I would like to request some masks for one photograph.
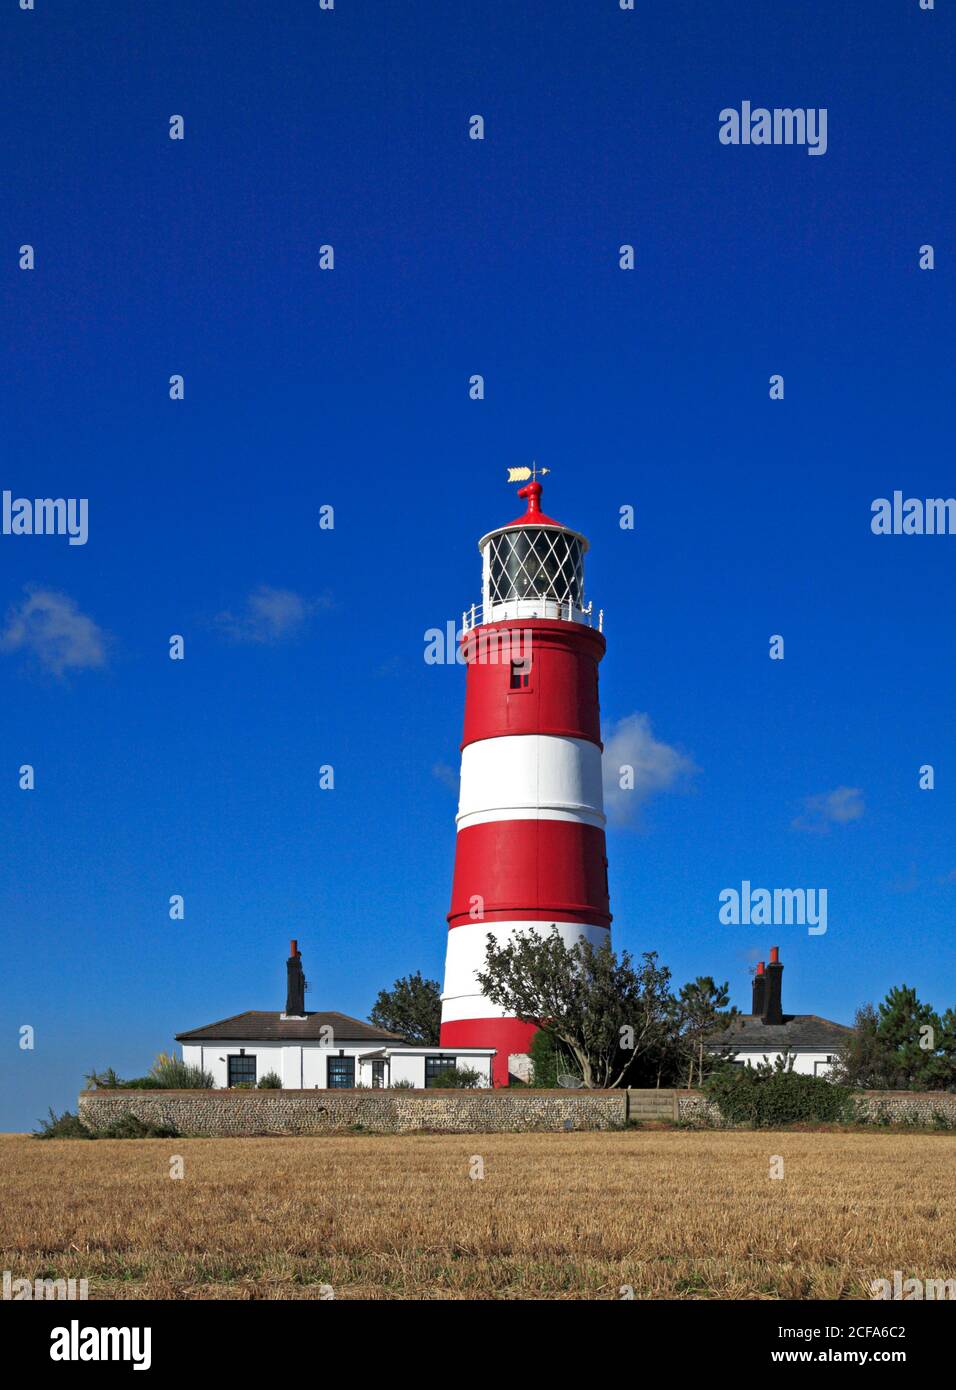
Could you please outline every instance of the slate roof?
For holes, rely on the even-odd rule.
[[[375,1043],[402,1043],[406,1040],[401,1036],[338,1012],[308,1012],[304,1018],[283,1018],[280,1012],[247,1011],[213,1023],[175,1035],[178,1042],[225,1041],[287,1041],[291,1043],[321,1039],[322,1028],[332,1028],[335,1046],[348,1042]]]
[[[709,1035],[706,1045],[732,1048],[736,1050],[774,1051],[788,1049],[835,1051],[842,1047],[853,1030],[849,1027],[812,1015],[783,1015],[784,1023],[777,1025],[764,1023],[759,1015],[739,1015],[728,1028]]]

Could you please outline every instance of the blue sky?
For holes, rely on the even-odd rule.
[[[659,951],[678,981],[713,973],[746,1008],[752,961],[781,944],[785,1008],[850,1021],[856,1005],[905,980],[941,1008],[956,1002],[952,581],[956,537],[873,537],[869,519],[876,496],[952,496],[953,20],[946,7],[783,0],[775,6],[589,3],[306,3],[4,7],[4,103],[2,487],[17,496],[88,497],[90,540],[0,535],[0,818],[0,1128],[28,1128],[49,1104],[69,1106],[88,1067],[140,1074],[176,1032],[246,1008],[281,1008],[288,937],[300,938],[313,1007],[366,1015],[379,988],[415,968],[440,979],[454,846],[454,791],[464,686],[461,668],[426,665],[423,635],[479,598],[478,536],[518,511],[503,470],[535,458],[550,467],[545,509],[589,535],[588,592],[607,615],[601,708],[617,744],[645,757],[655,789],[608,831],[615,944]],[[828,932],[721,925],[717,894],[747,878],[756,886],[827,888]],[[828,109],[828,150],[720,145],[718,112],[741,103]],[[170,634],[185,635],[186,660],[168,660]],[[918,269],[919,246],[935,245],[936,270]],[[20,271],[17,247],[35,246],[36,269]],[[618,269],[621,244],[635,246],[636,270]],[[318,270],[320,245],[335,246],[335,270]],[[185,895],[185,920],[168,919],[172,893]],[[170,115],[185,116],[185,140],[168,139]],[[17,786],[22,763],[36,767],[35,790]],[[335,790],[319,790],[320,765],[335,766]],[[485,400],[469,399],[471,374],[484,374]],[[923,763],[935,766],[935,790],[918,789]],[[168,399],[172,374],[185,377],[185,400]],[[780,633],[786,659],[768,659],[769,636]],[[485,117],[485,140],[467,138],[474,113]],[[784,375],[784,400],[769,400],[771,374]],[[35,1028],[34,1051],[18,1048],[20,1026]],[[623,504],[636,508],[633,532],[617,524]],[[324,504],[335,506],[335,530],[318,528]]]

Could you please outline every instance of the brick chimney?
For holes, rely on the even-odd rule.
[[[298,948],[297,942],[294,938],[290,943],[290,953],[287,963],[287,998],[285,1012],[285,1017],[305,1017],[305,981],[301,958]]]
[[[769,961],[766,967],[766,983],[764,989],[764,1004],[762,1017],[764,1024],[782,1024],[784,1020],[782,1009],[782,979],[783,967],[779,959],[779,948],[775,946],[771,948]]]
[[[765,990],[766,986],[765,963],[762,961],[758,961],[753,979],[752,1015],[762,1017],[764,1009]]]

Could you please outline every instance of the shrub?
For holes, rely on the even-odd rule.
[[[809,1076],[761,1063],[756,1067],[721,1067],[704,1080],[702,1088],[709,1099],[717,1104],[723,1119],[730,1123],[751,1125],[756,1128],[770,1128],[798,1122],[845,1122],[853,1119],[854,1105],[851,1091],[822,1077]]]
[[[215,1084],[212,1074],[195,1065],[187,1064],[181,1059],[162,1053],[157,1057],[150,1071],[150,1075],[155,1081],[156,1086],[167,1089],[213,1089]]]
[[[97,1131],[95,1138],[119,1139],[172,1138],[180,1137],[175,1126],[158,1124],[142,1120],[127,1111],[118,1117],[102,1130]]]
[[[259,1080],[257,1084],[257,1089],[282,1089],[282,1081],[280,1076],[274,1071],[270,1071],[263,1075]]]
[[[87,1089],[214,1089],[215,1083],[212,1074],[171,1055],[160,1053],[146,1076],[124,1080],[120,1078],[111,1066],[101,1073],[92,1071],[85,1076]]]
[[[482,1075],[475,1069],[467,1066],[455,1067],[450,1066],[437,1073],[431,1084],[436,1088],[465,1089],[471,1089],[479,1087],[482,1081]]]
[[[530,1084],[536,1088],[556,1088],[558,1073],[567,1070],[561,1050],[555,1037],[539,1028],[533,1035],[529,1049],[531,1068]]]
[[[529,1048],[530,1072],[527,1083],[512,1077],[509,1081],[510,1089],[554,1089],[559,1087],[559,1076],[574,1075],[581,1086],[579,1065],[568,1050],[562,1046],[561,1042],[541,1027],[533,1034]]]
[[[76,1114],[67,1111],[58,1116],[54,1109],[50,1106],[48,1119],[38,1121],[40,1128],[33,1132],[33,1137],[40,1139],[89,1139],[94,1136],[86,1128]]]
[[[175,1127],[143,1121],[128,1112],[119,1116],[102,1130],[92,1131],[87,1128],[76,1114],[67,1111],[58,1117],[51,1106],[48,1119],[39,1121],[40,1127],[32,1136],[41,1139],[87,1139],[110,1138],[114,1139],[171,1138],[180,1137]]]
[[[98,1073],[93,1069],[84,1078],[87,1089],[112,1089],[128,1084],[123,1082],[111,1066],[102,1073]]]
[[[400,1079],[390,1084],[388,1089],[393,1090],[404,1090],[415,1089],[412,1081],[405,1079]]]

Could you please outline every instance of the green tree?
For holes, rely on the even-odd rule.
[[[412,975],[396,980],[391,990],[381,990],[368,1019],[376,1026],[401,1035],[410,1043],[427,1046],[438,1045],[439,1039],[441,1012],[440,988],[437,981],[424,979],[419,971]]]
[[[956,1009],[950,1007],[941,1017],[941,1032],[938,1039],[940,1055],[944,1062],[948,1079],[947,1086],[951,1088],[956,1087]]]
[[[956,1011],[949,1009],[941,1018],[930,1005],[920,1001],[914,988],[903,985],[891,988],[877,1009],[868,1003],[858,1010],[853,1030],[834,1068],[834,1079],[844,1084],[867,1089],[897,1089],[936,1090],[956,1087]]]
[[[540,1029],[533,1034],[529,1050],[531,1069],[530,1085],[543,1090],[556,1088],[558,1084],[557,1076],[569,1073],[574,1064],[567,1051],[552,1034]]]
[[[920,1001],[914,988],[903,985],[891,988],[879,1009],[879,1039],[890,1061],[896,1088],[933,1089],[946,1084],[946,1061],[938,1053],[943,1031],[941,1020],[931,1006]]]
[[[501,948],[493,934],[488,935],[485,969],[475,974],[485,996],[509,1015],[533,1024],[556,1039],[573,1057],[586,1088],[620,1086],[637,1059],[652,1048],[666,1032],[671,999],[669,989],[670,971],[658,965],[656,953],[645,953],[636,969],[627,951],[618,958],[607,940],[598,949],[583,937],[568,947],[553,924],[546,937],[532,930],[518,932]]]
[[[844,1085],[868,1089],[889,1089],[893,1083],[891,1077],[892,1066],[886,1048],[879,1035],[879,1015],[872,1004],[865,1004],[857,1010],[853,1030],[833,1064],[830,1074],[833,1080]]]
[[[676,1047],[684,1064],[685,1086],[693,1087],[696,1075],[698,1086],[703,1080],[704,1074],[719,1062],[706,1049],[705,1041],[722,1027],[726,1028],[738,1010],[733,1009],[725,1013],[729,1000],[729,983],[716,984],[711,976],[697,978],[682,987],[676,1001]]]

